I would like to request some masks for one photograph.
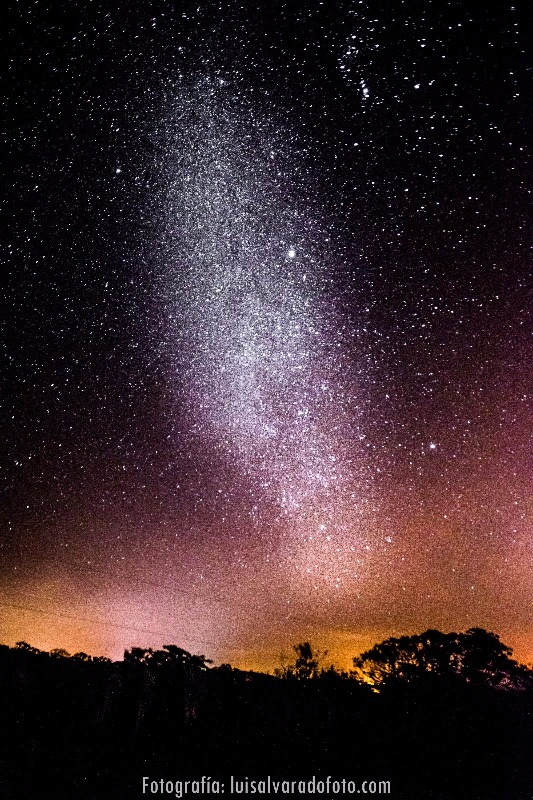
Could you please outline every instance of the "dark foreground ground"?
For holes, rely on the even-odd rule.
[[[283,779],[309,780],[329,775],[361,784],[363,780],[389,781],[393,800],[531,800],[533,796],[533,693],[531,689],[505,690],[444,678],[421,679],[412,683],[391,683],[378,693],[355,680],[328,672],[311,680],[246,673],[226,667],[207,669],[201,660],[179,651],[163,663],[138,657],[119,663],[52,656],[27,649],[0,647],[0,799],[5,800],[108,800],[142,797],[142,777],[171,780],[208,776],[222,779],[229,797],[229,775],[259,779],[269,775]]]

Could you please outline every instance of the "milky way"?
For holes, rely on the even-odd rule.
[[[291,482],[319,486],[335,481],[335,454],[326,436],[322,441],[318,429],[320,419],[335,407],[340,357],[324,352],[325,324],[319,305],[320,281],[327,282],[327,275],[317,262],[316,240],[320,233],[306,224],[305,215],[284,201],[282,183],[287,180],[278,167],[279,154],[275,142],[269,142],[260,124],[248,121],[226,101],[227,92],[215,82],[192,96],[186,104],[176,110],[176,128],[170,127],[165,168],[169,180],[165,212],[165,271],[163,289],[168,310],[168,342],[176,390],[190,393],[191,413],[198,412],[197,424],[223,446],[230,458],[242,458],[247,469],[271,471],[269,462],[280,462],[278,482],[282,491]]]
[[[291,189],[298,177],[297,153],[291,153],[288,136],[270,126],[242,99],[242,90],[233,98],[231,80],[217,76],[205,79],[193,89],[174,86],[164,126],[159,126],[161,190],[154,204],[154,225],[160,230],[158,298],[162,296],[167,329],[162,348],[173,390],[187,411],[185,430],[201,439],[204,447],[216,450],[251,481],[249,509],[257,518],[274,508],[283,520],[283,534],[291,536],[293,549],[306,551],[306,571],[340,582],[340,575],[353,572],[345,555],[360,549],[361,531],[356,522],[368,508],[371,495],[360,420],[363,394],[362,381],[347,375],[346,349],[357,339],[357,331],[348,331],[338,310],[332,287],[334,259],[330,233],[302,203],[291,199]],[[362,350],[359,363],[364,364],[366,355]]]

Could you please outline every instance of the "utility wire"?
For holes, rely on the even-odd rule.
[[[175,595],[181,595],[191,597],[198,602],[210,602],[220,604],[226,604],[232,607],[239,608],[247,612],[250,610],[250,604],[246,604],[227,597],[221,596],[202,597],[191,590],[189,590],[151,581],[145,578],[134,576],[133,582],[140,583],[155,588],[162,589]],[[59,563],[74,569],[83,570],[87,570],[102,575],[101,570],[92,564],[85,562],[71,561],[60,558],[54,558],[53,563]],[[131,580],[131,576],[127,576],[127,580]]]
[[[134,576],[133,581],[155,588],[162,589],[177,595],[185,595],[201,602],[209,601],[222,604],[227,602],[247,610],[250,608],[244,604],[234,603],[228,598],[213,597],[205,598],[190,590],[151,581],[145,578]],[[54,561],[76,569],[88,570],[101,575],[101,570],[92,564],[86,562],[70,561],[57,557]]]
[[[17,610],[28,611],[35,613],[61,618],[71,619],[92,624],[103,625],[126,630],[130,630],[142,633],[147,633],[163,637],[168,639],[168,632],[159,631],[131,626],[83,617],[76,615],[54,612],[30,606],[17,605],[0,601],[0,606]],[[218,646],[214,642],[210,641],[191,638],[186,638],[185,641],[200,644],[206,644],[214,647]]]

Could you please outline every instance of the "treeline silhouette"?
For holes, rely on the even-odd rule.
[[[131,648],[120,662],[57,649],[47,653],[20,641],[14,648],[0,645],[0,799],[75,800],[142,797],[142,775],[173,780],[209,776],[229,781],[229,775],[304,779],[330,775],[357,781],[390,780],[392,798],[454,800],[531,800],[533,793],[533,670],[517,663],[496,634],[475,628],[465,632],[445,634],[431,629],[419,635],[388,639],[354,659],[354,668],[347,673],[324,665],[326,656],[306,642],[295,645],[293,660],[270,675],[237,670],[226,664],[216,667],[202,655],[194,655],[172,644],[160,650]]]

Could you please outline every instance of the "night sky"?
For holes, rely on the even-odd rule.
[[[296,642],[309,640],[343,667],[362,649],[390,635],[481,626],[496,631],[522,661],[533,660],[533,540],[531,534],[532,328],[531,14],[526,3],[358,2],[91,2],[10,2],[4,27],[2,244],[0,641],[120,657],[125,647],[173,643],[235,666],[273,669]]]

